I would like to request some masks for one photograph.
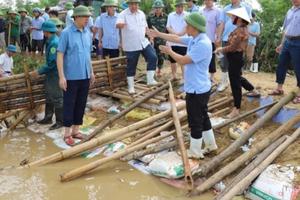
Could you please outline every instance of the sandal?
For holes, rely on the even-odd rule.
[[[277,89],[273,90],[273,91],[268,94],[274,96],[279,96],[284,94],[284,91],[281,89]]]
[[[65,136],[64,139],[64,141],[67,145],[72,146],[76,143],[75,142],[72,136],[73,135],[68,135],[70,136]]]
[[[260,93],[259,93],[256,91],[251,91],[247,93],[246,96],[248,97],[252,97],[257,98],[261,96]]]
[[[76,133],[71,135],[73,136],[71,137],[82,140],[84,139],[84,135],[79,132]]]
[[[293,100],[292,102],[295,104],[300,104],[300,96],[296,96]]]

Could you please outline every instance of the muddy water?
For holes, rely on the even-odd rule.
[[[117,199],[132,200],[165,200],[167,199],[178,200],[192,199],[185,196],[185,193],[179,190],[166,185],[153,176],[146,175],[132,168],[125,163],[118,161],[105,165],[97,171],[91,174],[71,182],[63,183],[59,182],[59,174],[89,162],[94,159],[73,158],[74,159],[37,168],[17,170],[18,169],[4,169],[0,170],[0,200],[36,200],[53,199],[58,200],[62,199],[83,200],[113,200]],[[48,137],[40,134],[36,134],[23,130],[19,131],[5,137],[0,140],[0,168],[7,166],[17,165],[22,160],[26,158],[31,160],[35,160],[60,150],[52,142]],[[214,199],[212,194],[206,194],[200,197],[191,198],[193,199],[204,200]]]

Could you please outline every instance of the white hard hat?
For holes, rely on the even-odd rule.
[[[227,12],[228,15],[233,15],[238,17],[248,22],[249,23],[251,23],[250,18],[245,8],[246,7],[239,7],[241,8],[234,9]]]

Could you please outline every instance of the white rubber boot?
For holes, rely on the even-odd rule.
[[[128,93],[130,94],[134,94],[135,93],[134,84],[134,77],[127,77],[128,89]]]
[[[154,78],[155,74],[155,70],[151,71],[147,71],[147,85],[157,85],[157,82]]]
[[[253,63],[251,63],[250,70],[248,71],[253,72],[254,68],[253,67]]]
[[[207,131],[203,131],[202,133],[202,137],[205,145],[203,152],[205,154],[218,149],[215,139],[213,130],[211,129]]]
[[[258,73],[258,63],[253,63],[253,71],[254,73]]]
[[[203,159],[204,157],[202,147],[202,140],[203,140],[202,138],[198,139],[193,139],[195,138],[190,137],[190,146],[188,150],[187,151],[188,157],[190,158]]]
[[[224,91],[228,86],[228,72],[222,72],[221,78],[221,82],[219,84],[217,88],[217,91],[220,92]]]

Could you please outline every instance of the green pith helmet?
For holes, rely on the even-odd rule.
[[[185,19],[186,23],[190,25],[198,30],[203,33],[207,32],[206,31],[206,21],[204,16],[197,12],[193,12],[195,13],[192,13],[185,17]]]
[[[64,21],[63,23],[60,19],[56,18],[50,18],[49,21],[55,22],[53,23],[57,26],[63,26],[64,25]]]
[[[67,2],[64,6],[64,7],[66,10],[70,10],[74,8],[73,3],[71,2]]]
[[[155,0],[152,6],[152,8],[164,8],[165,6],[162,0]]]
[[[175,6],[184,5],[188,3],[184,0],[176,0]]]
[[[8,14],[13,14],[17,15],[18,13],[14,10],[10,10],[9,9]]]
[[[140,3],[142,1],[140,0],[128,0],[126,1],[127,5],[129,3]]]
[[[53,21],[47,20],[49,21],[45,21],[42,25],[41,29],[44,31],[48,32],[53,33],[57,32],[57,29],[55,23]]]
[[[18,8],[18,13],[25,12],[27,15],[28,11],[24,8],[20,8],[19,10]]]
[[[81,6],[79,6],[75,8],[74,7],[74,11],[72,17],[81,16],[90,16],[92,15],[88,8],[88,7],[80,5]]]
[[[94,8],[92,6],[88,6],[89,11],[92,12],[94,11]]]
[[[115,0],[105,0],[103,4],[100,6],[106,7],[113,6],[114,7],[118,7],[118,2]]]

